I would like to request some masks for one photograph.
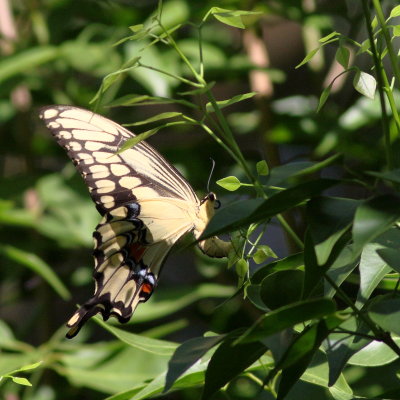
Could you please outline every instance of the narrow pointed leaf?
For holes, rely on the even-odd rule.
[[[209,350],[220,342],[224,337],[224,335],[217,335],[219,336],[200,337],[189,340],[180,345],[175,351],[168,364],[168,371],[166,377],[164,392],[168,391],[179,377],[202,357]]]

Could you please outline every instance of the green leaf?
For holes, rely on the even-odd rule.
[[[348,364],[352,365],[368,367],[372,367],[384,365],[388,364],[397,359],[398,359],[398,355],[389,347],[383,342],[373,341],[366,346],[355,354],[348,360]],[[393,340],[399,347],[400,343],[400,337],[394,337]]]
[[[400,333],[400,296],[392,294],[382,296],[377,296],[374,302],[369,306],[368,310],[368,314],[371,319],[379,326],[386,331],[396,333],[398,336]]]
[[[329,197],[317,197],[310,200],[306,209],[306,213],[311,235],[313,239],[318,265],[324,265],[328,260],[334,246],[340,238],[351,226],[356,210],[360,203],[359,201],[345,198]]]
[[[216,82],[214,81],[210,82],[209,82],[203,87],[197,88],[195,89],[182,92],[178,92],[178,94],[184,96],[191,95],[201,95],[211,90],[214,86]]]
[[[7,57],[3,57],[0,63],[0,82],[4,82],[5,80],[17,75],[20,74],[35,70],[39,66],[48,63],[60,56],[60,50],[54,46],[41,46],[39,47],[34,47],[13,55]]]
[[[325,43],[329,40],[337,36],[341,36],[339,35],[341,34],[335,31],[319,39],[320,44],[321,43]]]
[[[237,202],[221,209],[212,219],[201,236],[200,240],[226,232],[239,229],[252,223],[263,221],[298,205],[337,183],[335,180],[324,180],[320,179],[303,183],[280,192],[272,196],[268,200],[254,199]]]
[[[300,379],[303,381],[329,389],[329,391],[335,400],[354,400],[353,392],[347,383],[343,375],[341,375],[335,385],[330,387],[328,385],[328,380],[329,366],[327,362],[326,354],[322,351],[318,350],[314,355],[312,360],[308,367]]]
[[[347,69],[348,67],[350,55],[350,53],[349,49],[343,46],[340,46],[337,50],[336,52],[335,59],[342,65],[344,69]]]
[[[269,167],[266,161],[264,160],[262,160],[256,163],[256,169],[259,176],[268,176],[269,174]]]
[[[156,105],[163,104],[161,105],[172,104],[179,104],[194,109],[199,108],[194,104],[188,101],[181,99],[174,99],[166,97],[144,95],[132,94],[130,95],[123,96],[107,104],[110,107],[129,106],[152,105]]]
[[[120,340],[132,347],[154,354],[159,355],[172,355],[177,347],[177,344],[172,342],[144,337],[144,336],[134,334],[112,326],[107,324],[98,317],[94,317],[93,320],[101,326],[107,330]]]
[[[400,249],[398,248],[388,248],[384,247],[386,248],[380,248],[376,249],[377,254],[381,257],[384,262],[397,272],[400,273]]]
[[[303,253],[297,253],[282,259],[270,263],[265,266],[258,269],[251,277],[251,283],[260,283],[267,276],[272,273],[276,271],[289,270],[294,270],[303,266],[304,264],[304,260]]]
[[[183,114],[179,112],[165,112],[149,118],[148,119],[133,123],[125,124],[125,126],[137,126],[144,125],[149,123],[172,118],[183,116]]]
[[[390,230],[376,240],[376,242],[367,244],[363,249],[359,265],[360,277],[360,282],[359,291],[357,296],[356,307],[361,308],[361,306],[365,304],[373,292],[380,282],[391,269],[381,257],[377,254],[377,250],[385,248],[385,236],[392,236]]]
[[[295,69],[297,69],[308,62],[309,61],[313,58],[320,49],[322,47],[318,47],[310,51],[302,61],[297,65],[296,65]]]
[[[234,96],[230,99],[220,101],[216,101],[217,104],[220,109],[222,109],[226,107],[241,101],[246,100],[253,97],[258,93],[256,92],[251,92],[249,93],[242,94]],[[212,104],[210,102],[206,104],[206,110],[209,112],[215,112],[215,110]]]
[[[124,152],[124,151],[133,147],[137,144],[146,139],[157,133],[157,132],[165,127],[165,125],[164,125],[151,129],[132,137],[132,138],[126,140],[116,153],[117,154]]]
[[[333,82],[323,90],[319,99],[319,103],[317,109],[317,113],[320,111],[329,97],[330,93],[332,88]]]
[[[361,44],[361,46],[358,52],[358,54],[364,53],[365,52],[369,50],[371,46],[370,41],[371,40],[368,39],[364,40]]]
[[[240,188],[241,184],[241,183],[238,178],[237,178],[234,176],[229,176],[227,177],[226,177],[217,181],[216,183],[220,186],[229,191],[235,191]]]
[[[280,360],[276,368],[282,369],[281,379],[279,385],[277,400],[282,400],[305,371],[311,362],[312,358],[324,339],[328,336],[329,332],[324,321],[320,321],[320,322],[307,328],[295,339],[294,343],[290,346],[282,360]]]
[[[373,100],[375,96],[376,86],[376,82],[375,78],[371,75],[362,71],[357,71],[354,77],[353,81],[353,85],[356,90],[363,95]]]
[[[393,32],[393,36],[395,37],[399,37],[400,35],[400,25],[396,25],[395,27],[394,25],[392,32]]]
[[[194,338],[187,341],[180,345],[175,351],[168,364],[168,371],[166,377],[164,392],[168,391],[176,380],[202,357],[213,347],[217,345],[226,336],[222,335],[216,335],[218,336],[213,336]]]
[[[237,334],[232,334],[222,342],[213,355],[209,363],[205,376],[205,382],[202,396],[202,400],[207,400],[220,389],[237,376],[249,367],[261,357],[267,350],[266,346],[258,342],[255,343],[233,344],[237,338]]]
[[[392,170],[383,172],[367,171],[366,173],[373,176],[389,181],[389,182],[400,183],[400,169],[394,169]]]
[[[9,373],[12,374],[19,372],[26,371],[27,371],[38,368],[43,362],[44,361],[40,361],[35,363],[26,365],[19,368]]]
[[[120,79],[129,71],[139,66],[139,61],[142,57],[134,57],[123,64],[122,69],[120,69],[105,76],[102,81],[101,85],[95,96],[91,99],[90,104],[94,103],[101,98],[102,94],[106,92],[116,81]]]
[[[360,253],[364,245],[368,243],[389,229],[400,217],[399,197],[391,195],[382,195],[368,200],[360,205],[355,214],[353,226],[354,253],[355,257]]]
[[[28,268],[43,278],[54,290],[57,293],[65,300],[70,299],[71,295],[68,290],[62,282],[49,266],[41,259],[37,255],[17,248],[10,245],[0,245],[0,253],[12,260]]]
[[[269,246],[265,245],[259,245],[256,252],[253,257],[253,259],[256,264],[260,264],[270,257],[277,258],[277,256],[274,252]]]
[[[335,305],[333,301],[325,298],[316,298],[307,300],[290,304],[290,305],[279,308],[263,316],[251,327],[246,331],[238,341],[241,343],[247,343],[257,341],[295,325],[298,323],[313,319],[317,319],[332,313],[335,312]]]
[[[137,25],[129,26],[129,28],[132,32],[136,33],[140,31],[144,28],[144,25],[142,24],[135,24]]]
[[[163,374],[163,378],[158,387],[160,393],[165,382],[165,375],[170,355],[160,355],[141,350],[137,348],[131,347],[120,341],[112,341],[80,344],[68,343],[68,351],[63,351],[55,367],[56,372],[68,379],[71,385],[75,387],[84,387],[110,394],[119,393],[134,388],[137,392],[148,386],[150,381]]]
[[[269,309],[273,310],[301,300],[304,277],[304,271],[298,270],[285,270],[281,271],[278,271],[271,274],[264,278],[261,284],[260,292],[260,296],[263,302]]]
[[[226,25],[242,29],[246,29],[242,19],[242,16],[258,15],[262,14],[260,12],[256,12],[239,10],[233,10],[225,9],[218,7],[212,7],[203,19],[204,22],[208,15],[212,15],[218,20]]]
[[[266,306],[262,300],[260,294],[261,289],[261,285],[259,284],[252,284],[245,287],[245,293],[247,298],[251,301],[254,306],[263,311],[266,312],[270,311]]]
[[[181,285],[175,288],[163,289],[162,285],[155,291],[150,300],[142,304],[135,312],[135,318],[132,318],[132,323],[134,324],[152,321],[159,318],[163,318],[199,300],[212,298],[228,298],[235,293],[235,288],[231,286],[211,283],[205,283],[194,287],[191,285],[185,286]]]
[[[377,28],[378,24],[378,20],[376,15],[375,15],[372,20],[371,25],[372,30],[375,30]]]
[[[400,16],[400,5],[398,5],[394,7],[391,11],[389,18],[394,18]]]
[[[28,379],[21,377],[13,377],[11,378],[13,382],[18,384],[21,385],[28,386],[32,386]]]
[[[329,366],[329,386],[333,385],[337,380],[339,378],[342,371],[346,366],[348,361],[351,357],[353,355],[368,344],[371,340],[364,337],[363,335],[371,334],[369,327],[352,316],[342,323],[339,328],[345,330],[355,332],[354,336],[347,333],[331,333],[329,337],[329,343],[326,343],[325,350],[327,355]]]
[[[354,260],[352,250],[350,246],[346,246],[348,247],[344,247],[340,253],[327,272],[328,275],[333,282],[339,287],[357,266],[359,261],[358,258]],[[325,281],[324,295],[327,297],[332,298],[336,292],[335,288],[330,285],[329,282]]]

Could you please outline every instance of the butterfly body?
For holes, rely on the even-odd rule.
[[[217,199],[213,193],[208,194],[203,200],[199,200],[190,185],[177,170],[154,149],[143,141],[131,148],[117,154],[123,143],[134,135],[129,131],[116,123],[90,111],[70,106],[51,106],[41,109],[40,115],[60,145],[66,149],[67,153],[86,182],[91,196],[102,218],[93,235],[95,248],[94,252],[95,268],[94,277],[96,285],[94,296],[75,312],[67,324],[70,329],[66,337],[73,337],[90,317],[100,312],[105,320],[114,315],[121,322],[128,321],[139,303],[148,300],[156,285],[163,261],[174,244],[186,233],[191,232],[198,239],[213,215]],[[225,257],[232,245],[214,237],[200,242],[199,247],[207,254],[213,257]]]

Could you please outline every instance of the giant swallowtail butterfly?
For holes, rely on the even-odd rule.
[[[156,286],[162,263],[173,245],[186,233],[191,232],[199,239],[213,213],[217,198],[212,192],[200,201],[190,185],[180,173],[153,148],[143,141],[123,152],[116,154],[125,141],[133,136],[131,132],[114,122],[90,111],[70,106],[49,106],[41,109],[40,116],[60,145],[64,148],[88,186],[92,198],[102,218],[94,232],[95,294],[75,312],[66,325],[70,328],[67,337],[73,338],[89,318],[100,312],[104,320],[114,315],[121,322],[128,322],[139,302],[148,300]],[[198,243],[203,252],[212,257],[222,257],[227,255],[231,247],[229,243],[214,237]]]

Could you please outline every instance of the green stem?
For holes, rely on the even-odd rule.
[[[169,43],[172,47],[177,53],[190,70],[191,71],[193,75],[199,83],[198,87],[202,87],[205,86],[205,82],[203,78],[197,72],[193,66],[182,51],[180,49],[173,38],[166,29],[165,29],[160,20],[158,20],[159,25],[163,30],[165,34],[168,39]]]
[[[371,18],[370,11],[368,7],[368,0],[362,0],[363,11],[366,19],[366,25],[372,52],[375,68],[382,115],[382,128],[384,133],[386,158],[387,166],[390,170],[393,168],[393,158],[390,146],[390,135],[388,119],[384,95],[384,80],[383,78],[381,61],[378,56],[378,52],[375,43],[371,23]],[[387,40],[388,32],[379,1],[373,0],[373,2],[382,31],[385,38],[389,54],[393,51],[390,41],[390,36],[389,41]],[[397,68],[397,61],[394,62]],[[393,69],[395,72],[395,66],[393,65]],[[385,89],[390,90],[390,87]],[[392,56],[391,59],[393,64]]]
[[[157,68],[138,62],[138,66],[151,70],[155,71],[162,74],[173,78],[191,86],[198,88],[202,88],[204,86],[179,76]],[[127,70],[130,69],[129,67]]]
[[[276,216],[283,228],[287,233],[293,240],[299,248],[300,249],[304,249],[304,244],[303,242],[294,231],[281,214],[279,214]]]
[[[377,18],[381,27],[382,31],[386,44],[390,59],[397,85],[400,86],[400,69],[398,63],[398,58],[393,48],[391,39],[387,25],[385,20],[380,2],[380,0],[372,0],[376,13]]]

